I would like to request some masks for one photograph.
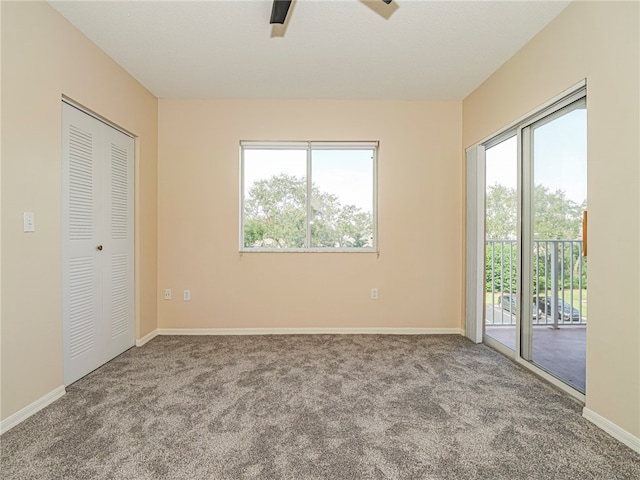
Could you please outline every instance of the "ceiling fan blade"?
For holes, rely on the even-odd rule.
[[[293,0],[274,0],[273,3],[271,15],[270,24],[284,24],[289,8]]]

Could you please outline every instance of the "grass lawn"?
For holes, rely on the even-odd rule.
[[[579,310],[581,301],[582,299],[582,317],[587,317],[587,289],[582,289],[582,298],[580,298],[580,290],[578,289],[570,290],[565,288],[563,300]],[[486,292],[485,296],[486,306],[494,305],[498,305],[501,292],[495,292],[493,295],[492,292]],[[544,295],[544,292],[540,292],[540,295]]]

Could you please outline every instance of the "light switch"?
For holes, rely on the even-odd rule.
[[[24,228],[24,232],[35,232],[35,216],[33,212],[24,212],[23,215]]]

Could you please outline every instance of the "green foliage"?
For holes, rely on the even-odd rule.
[[[498,239],[502,240],[511,239],[516,239],[517,215],[517,194],[516,190],[499,184],[495,184],[487,188],[486,203],[486,215],[485,226],[487,239]]]
[[[516,277],[518,257],[514,240],[517,235],[517,190],[502,185],[496,184],[488,187],[486,199],[486,233],[487,243],[485,257],[485,270],[486,290],[514,293],[516,289]],[[574,240],[580,237],[582,222],[582,211],[586,209],[586,202],[579,204],[568,198],[563,190],[553,190],[538,184],[534,190],[534,235],[536,240]],[[586,258],[581,256],[580,244],[559,243],[560,250],[558,257],[559,264],[557,270],[559,288],[572,289],[587,287]],[[534,291],[545,292],[551,288],[551,258],[550,245],[545,242],[534,242],[533,263],[534,272],[533,285]],[[502,240],[492,244],[491,240]],[[580,273],[580,262],[583,268]]]
[[[515,293],[517,285],[517,275],[518,255],[515,241],[487,241],[485,255],[485,286],[487,292],[496,292]],[[558,266],[556,272],[558,276],[558,288],[570,289],[587,288],[587,258],[582,256],[579,243],[572,244],[559,242]],[[544,242],[534,242],[533,268],[533,288],[534,292],[544,293],[551,288],[551,244]],[[580,262],[582,262],[582,267],[580,270]],[[561,250],[564,249],[564,256]]]
[[[304,248],[306,239],[306,191],[307,187],[305,179],[285,174],[280,174],[269,179],[255,182],[249,191],[245,200],[244,219],[244,247],[285,248]],[[352,248],[371,246],[373,231],[373,222],[372,215],[352,205],[341,205],[337,196],[322,191],[312,184],[311,203],[311,247]]]
[[[553,191],[542,185],[537,185],[534,190],[534,234],[536,239],[578,239],[580,235],[582,220],[582,213],[586,208],[586,202],[579,204],[566,197],[566,193],[560,189]]]
[[[517,271],[518,257],[516,243],[514,240],[509,242],[490,242],[486,244],[485,261],[485,279],[486,291],[495,291],[509,293],[515,293],[517,285]]]
[[[559,243],[557,259],[558,263],[556,272],[558,276],[558,288],[570,289],[587,288],[587,258],[582,256],[581,248],[580,244]],[[551,243],[543,242],[535,242],[534,247],[533,266],[534,270],[533,287],[533,291],[539,291],[543,293],[551,289],[551,278],[552,266]],[[580,263],[582,263],[582,267],[580,270]]]
[[[579,204],[566,197],[566,193],[560,189],[553,191],[542,185],[537,185],[534,190],[534,233],[536,239],[579,239],[582,220],[582,211],[586,209],[586,203]],[[486,203],[486,221],[485,226],[487,239],[515,239],[517,235],[517,190],[499,184],[495,184],[487,188]]]
[[[257,246],[279,248],[300,248],[304,247],[306,236],[305,218],[306,214],[306,183],[303,179],[284,174],[279,176],[275,176],[269,180],[262,180],[255,182],[245,200],[244,225],[244,240],[245,246]]]

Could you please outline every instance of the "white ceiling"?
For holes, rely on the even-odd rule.
[[[287,19],[286,29],[269,25],[271,0],[147,1],[51,1],[51,5],[159,98],[343,98],[447,100],[464,98],[567,6],[570,1],[455,1],[395,0],[388,7],[380,0],[294,0]]]

